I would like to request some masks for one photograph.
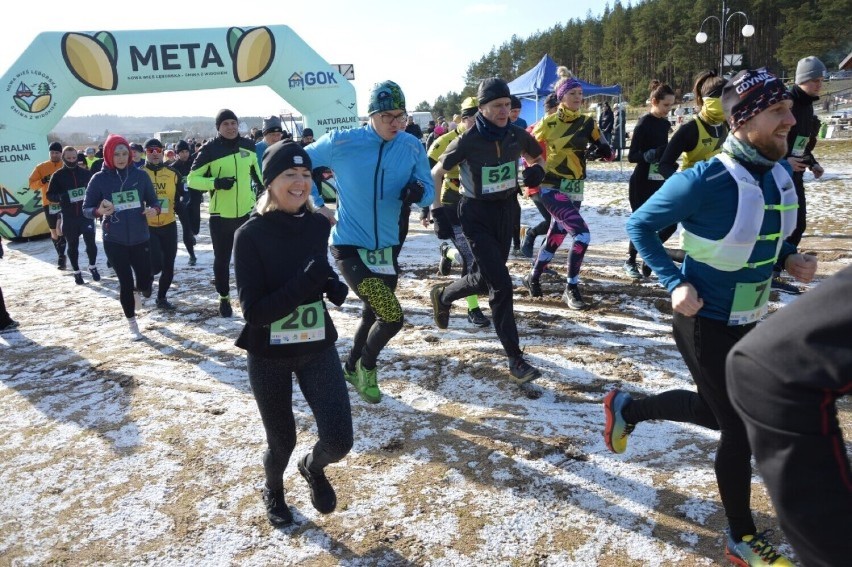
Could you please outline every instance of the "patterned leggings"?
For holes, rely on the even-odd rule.
[[[568,234],[572,234],[573,242],[567,259],[568,277],[568,283],[577,283],[581,266],[590,240],[590,235],[588,226],[580,214],[579,209],[568,196],[557,190],[542,187],[540,196],[541,202],[551,215],[551,221],[546,238],[534,262],[532,272],[532,280],[537,281],[550,262]]]

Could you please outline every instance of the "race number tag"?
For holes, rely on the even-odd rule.
[[[50,203],[48,206],[48,210],[49,214],[57,214],[61,213],[61,205],[59,204]]]
[[[169,201],[166,197],[166,199],[160,199],[159,202],[161,210],[160,213],[162,214],[166,214],[170,212],[169,207]]]
[[[797,136],[791,149],[791,155],[794,157],[801,157],[804,155],[806,146],[808,141],[808,137],[804,136]]]
[[[728,324],[730,326],[743,325],[755,322],[761,319],[768,311],[768,301],[771,289],[771,278],[765,281],[756,283],[737,283]]]
[[[112,194],[112,198],[115,211],[117,212],[130,209],[140,208],[141,204],[139,199],[137,190],[129,190],[127,191],[117,192]]]
[[[495,166],[484,166],[482,169],[482,194],[484,195],[506,191],[517,187],[517,179],[516,164],[514,161]]]
[[[68,192],[69,196],[70,202],[74,203],[79,202],[84,200],[86,190],[85,186],[80,188],[72,189]]]
[[[662,175],[659,171],[659,163],[651,163],[649,169],[648,180],[660,181],[664,181],[664,177]]]
[[[584,193],[584,180],[568,179],[563,179],[560,183],[559,188],[561,193],[568,195],[572,201],[582,201]]]
[[[271,324],[270,329],[270,345],[279,345],[301,343],[321,340],[325,339],[325,322],[323,304],[321,300],[311,304],[301,305],[294,311],[285,317]]]
[[[362,260],[372,273],[388,275],[394,275],[395,271],[393,261],[392,247],[388,247],[375,251],[363,249],[357,249]]]

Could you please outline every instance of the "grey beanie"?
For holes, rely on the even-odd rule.
[[[262,134],[264,135],[268,133],[275,132],[283,132],[281,121],[279,117],[274,115],[268,117],[263,120],[262,127]]]
[[[795,84],[801,84],[813,79],[815,79],[823,76],[826,70],[825,66],[816,56],[810,56],[799,60],[797,65],[795,79]]]

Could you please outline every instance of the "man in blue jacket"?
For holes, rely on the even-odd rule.
[[[787,133],[795,123],[790,96],[781,81],[765,69],[740,71],[723,89],[722,102],[731,130],[720,154],[672,177],[628,219],[627,232],[644,259],[672,295],[674,339],[698,390],[674,390],[637,400],[616,389],[605,396],[605,443],[612,452],[624,453],[629,435],[638,422],[661,419],[691,423],[721,431],[715,463],[716,479],[727,519],[726,556],[737,565],[792,565],[757,531],[750,507],[751,453],[743,421],[734,410],[726,386],[725,360],[729,351],[767,311],[773,265],[778,261],[795,279],[810,282],[818,265],[814,257],[797,254],[794,246],[784,240],[796,227],[797,200],[787,161],[782,161],[787,152]],[[669,258],[657,232],[680,221],[683,227],[682,246],[687,255],[680,269]]]
[[[418,204],[423,208],[433,201],[434,187],[425,150],[421,142],[405,132],[407,117],[404,95],[396,82],[384,81],[373,86],[368,109],[369,122],[361,128],[331,131],[306,148],[314,168],[325,166],[334,171],[338,189],[337,222],[332,230],[330,251],[344,280],[364,303],[361,320],[353,340],[353,347],[344,365],[344,375],[367,403],[378,403],[382,398],[377,383],[377,357],[384,347],[403,327],[403,312],[395,294],[399,269],[397,259],[401,248],[399,222],[402,205]]]

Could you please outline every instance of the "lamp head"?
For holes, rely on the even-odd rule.
[[[705,32],[701,31],[702,32],[697,33],[695,37],[695,41],[700,44],[702,44],[706,42],[708,38],[707,34]]]

